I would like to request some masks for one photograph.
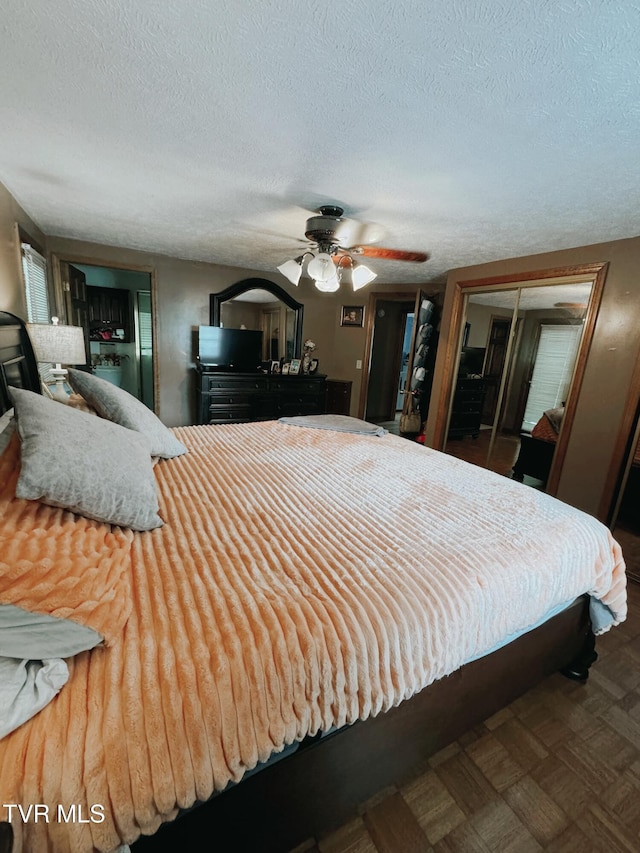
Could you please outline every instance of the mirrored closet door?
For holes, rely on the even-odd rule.
[[[434,446],[440,446],[448,453],[540,489],[554,492],[559,468],[554,460],[562,458],[568,435],[562,445],[563,432],[570,431],[604,275],[599,266],[583,275],[543,275],[510,282],[503,280],[462,283],[454,299],[451,344],[451,373],[438,412]],[[553,473],[556,481],[549,487]]]

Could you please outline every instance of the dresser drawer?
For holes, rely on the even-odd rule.
[[[482,399],[478,400],[474,399],[470,400],[457,401],[455,407],[455,411],[459,413],[474,413],[479,414],[482,409]]]
[[[292,416],[301,415],[324,414],[326,409],[324,398],[320,399],[312,396],[307,396],[299,395],[297,398],[291,397],[281,401],[279,407],[279,416]]]
[[[231,389],[212,392],[204,395],[205,399],[208,400],[208,405],[224,406],[245,405],[251,405],[254,395],[247,391],[242,389]]]
[[[485,396],[485,390],[470,390],[468,391],[458,391],[455,396],[455,400],[454,405],[462,405],[470,402],[474,402],[482,404]]]
[[[321,393],[325,394],[326,383],[312,378],[306,379],[291,378],[289,379],[272,379],[271,383],[271,387],[275,392],[295,395],[303,393],[310,393],[314,394]]]
[[[258,376],[254,377],[240,376],[236,377],[227,375],[223,376],[205,375],[202,380],[202,391],[211,393],[222,392],[230,393],[237,392],[255,393],[257,391],[267,391],[268,387],[268,382],[267,378]]]
[[[208,416],[208,423],[243,422],[247,422],[253,420],[253,407],[248,404],[243,406],[225,406],[209,405],[207,410]]]

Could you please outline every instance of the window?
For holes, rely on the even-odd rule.
[[[522,427],[524,431],[530,432],[545,410],[558,407],[565,400],[570,387],[574,367],[582,333],[582,325],[550,325],[542,324],[539,341]]]
[[[150,292],[139,291],[137,295],[138,299],[138,321],[139,346],[142,355],[151,355],[152,349],[152,322]]]
[[[22,264],[27,308],[27,321],[33,323],[50,323],[50,308],[46,272],[46,259],[30,244],[23,241],[21,245]],[[44,389],[55,382],[55,378],[51,372],[53,365],[41,363],[38,366]]]
[[[50,323],[50,309],[46,273],[46,259],[28,243],[21,242],[22,264],[24,278],[27,308],[27,318],[29,322],[44,323]]]

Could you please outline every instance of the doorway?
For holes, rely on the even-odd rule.
[[[491,316],[490,328],[486,351],[486,357],[481,372],[484,378],[484,401],[481,415],[481,423],[490,424],[494,421],[498,399],[500,380],[504,370],[511,323],[511,318]]]
[[[62,295],[69,322],[84,327],[89,367],[94,374],[127,391],[155,412],[155,387],[154,319],[153,314],[154,288],[153,271],[149,268],[132,268],[81,258],[52,256],[54,277],[58,291]]]
[[[396,414],[402,411],[404,402],[404,391],[407,382],[408,372],[411,350],[411,344],[413,337],[413,331],[415,312],[411,311],[404,314],[404,319],[401,352],[401,366],[397,385],[396,408]]]
[[[395,422],[397,413],[399,393],[399,379],[404,369],[405,381],[407,374],[413,327],[411,322],[406,354],[406,365],[404,361],[404,344],[408,322],[408,317],[414,310],[415,299],[406,300],[406,296],[400,300],[396,298],[379,298],[376,302],[373,326],[371,352],[365,413],[365,419],[372,422],[380,423]]]
[[[405,291],[392,293],[371,293],[368,305],[364,366],[357,417],[373,420],[380,395],[380,386],[385,385],[383,418],[375,420],[399,435],[400,413],[396,410],[399,389],[397,384],[400,374],[405,377],[403,400],[405,404],[410,394],[415,408],[419,410],[422,423],[426,420],[430,401],[438,339],[438,330],[442,296],[440,290],[431,295],[420,289],[409,294]],[[410,322],[409,355],[404,369],[405,336]],[[369,402],[372,395],[374,403]]]

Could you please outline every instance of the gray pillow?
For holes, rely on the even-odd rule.
[[[0,604],[0,656],[33,660],[39,660],[49,658],[67,658],[94,647],[103,641],[101,635],[90,628],[69,620],[54,617],[50,615],[30,612],[12,604]]]
[[[23,389],[10,389],[14,405],[18,433],[21,441],[21,470],[16,489],[16,497],[31,500],[39,500],[50,505],[67,509],[92,519],[138,530],[149,530],[163,525],[158,513],[157,487],[151,462],[149,441],[143,435]]]
[[[140,401],[124,390],[90,373],[73,369],[68,369],[68,380],[71,387],[87,401],[102,417],[129,429],[142,433],[149,438],[151,445],[151,455],[166,458],[172,458],[186,453],[187,449],[164,425],[151,410]]]

